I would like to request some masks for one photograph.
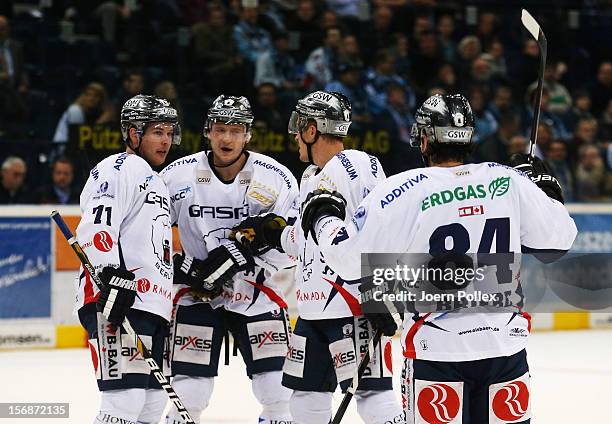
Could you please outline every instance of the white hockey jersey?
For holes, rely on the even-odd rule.
[[[284,251],[298,257],[296,273],[296,289],[298,314],[301,318],[310,320],[340,318],[361,315],[361,309],[358,298],[359,276],[346,280],[342,278],[329,266],[319,248],[311,236],[306,240],[300,224],[296,222],[294,226],[288,227],[283,233],[281,240]],[[378,159],[364,152],[353,150],[344,150],[336,155],[321,169],[314,165],[309,166],[303,174],[300,187],[300,205],[309,193],[317,189],[323,189],[340,192],[347,201],[346,216],[351,217],[357,206],[372,189],[386,177]]]
[[[351,221],[343,228],[338,229],[341,220],[331,217],[322,218],[317,224],[321,248],[330,265],[345,278],[352,279],[360,276],[360,253],[427,253],[453,250],[465,253],[495,253],[520,252],[526,249],[552,249],[566,251],[570,248],[577,234],[575,223],[562,204],[548,197],[522,173],[496,163],[481,163],[447,168],[437,167],[410,170],[394,176],[377,186],[359,206]],[[402,339],[405,357],[444,361],[464,361],[511,355],[525,348],[530,328],[529,316],[516,308],[515,312],[491,313],[479,313],[479,308],[470,313],[455,313],[435,312],[405,317]],[[498,284],[501,297],[520,296],[520,255],[516,255],[518,263],[512,270],[512,277],[507,284]],[[499,269],[496,264],[483,267],[491,275]],[[469,303],[466,309],[458,309],[466,312],[475,304]]]
[[[161,177],[139,155],[124,153],[108,156],[92,169],[80,197],[81,219],[76,231],[77,239],[93,265],[99,270],[106,266],[121,267],[133,272],[138,285],[138,291],[133,308],[153,313],[169,320],[172,307],[172,281],[173,277],[172,254],[172,235],[170,223],[170,203],[168,191]],[[87,272],[81,268],[76,284],[77,294],[76,303],[77,309],[98,299],[99,291]]]
[[[289,219],[297,217],[299,206],[297,202],[298,192],[297,181],[288,169],[273,159],[258,153],[250,152],[245,165],[233,182],[224,184],[214,173],[204,151],[180,159],[167,166],[161,173],[170,191],[172,223],[177,225],[182,247],[187,254],[199,259],[206,259],[208,252],[227,241],[232,228],[249,216],[272,212]],[[255,259],[257,265],[253,273],[241,272],[235,275],[233,289],[225,289],[221,295],[211,301],[211,305],[215,308],[222,306],[231,311],[251,316],[286,307],[286,303],[282,296],[282,290],[273,282],[272,275],[281,269],[295,265],[295,259],[274,249]],[[197,301],[189,293],[188,286],[181,284],[175,300],[182,304],[191,304]]]

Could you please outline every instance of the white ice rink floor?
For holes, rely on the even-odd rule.
[[[531,373],[533,424],[599,424],[612,423],[610,409],[612,402],[612,331],[584,330],[586,331],[538,332],[531,334],[528,351]],[[14,352],[0,352],[0,402],[68,402],[70,406],[70,419],[0,419],[0,424],[9,423],[21,424],[32,423],[91,423],[97,412],[99,397],[91,369],[89,350],[83,349],[67,349]],[[250,390],[250,382],[244,373],[244,367],[239,357],[232,358],[230,367],[221,366],[209,408],[203,414],[201,423],[256,423],[259,410],[258,405]],[[394,386],[399,400],[399,371],[401,367],[401,358],[396,345]],[[342,421],[348,424],[361,423],[353,403]],[[334,407],[338,406],[342,396],[338,391],[334,396]]]

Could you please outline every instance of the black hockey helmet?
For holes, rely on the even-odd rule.
[[[128,134],[130,128],[135,127],[139,137],[142,137],[146,125],[155,122],[167,122],[173,125],[173,132],[172,143],[178,145],[181,141],[181,130],[176,109],[172,107],[167,100],[151,95],[145,95],[139,94],[126,101],[121,110],[121,130],[124,141],[128,142],[129,138]]]
[[[304,130],[307,126],[309,120],[316,121],[317,131],[321,133],[339,137],[345,137],[348,133],[349,128],[351,124],[351,107],[349,99],[341,93],[335,92],[316,91],[299,100],[290,118],[288,126],[288,132],[292,134],[296,134]]]
[[[416,123],[412,125],[411,136],[411,146],[420,146],[420,136],[422,131],[425,130],[430,143],[441,143],[463,145],[470,144],[474,130],[474,119],[471,107],[467,99],[462,94],[446,95],[437,94],[428,98],[417,111],[415,115],[415,119]]]
[[[247,136],[247,142],[250,138],[251,127],[254,117],[250,104],[247,98],[243,96],[239,96],[219,95],[214,101],[212,105],[208,110],[204,128],[204,136],[208,137],[208,133],[212,127],[213,123],[234,124],[241,124],[245,125]]]

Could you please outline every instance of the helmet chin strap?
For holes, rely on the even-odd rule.
[[[299,133],[303,143],[305,144],[307,149],[308,163],[314,165],[316,165],[314,161],[313,155],[312,152],[312,146],[318,141],[321,134],[317,129],[314,139],[311,143],[306,142],[303,133],[300,129]]]

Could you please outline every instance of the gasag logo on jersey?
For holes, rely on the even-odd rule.
[[[242,207],[224,206],[218,206],[196,205],[189,205],[189,217],[199,217],[203,218],[208,217],[215,219],[229,219],[236,220],[248,217],[249,215],[249,205],[245,203]]]
[[[383,209],[394,201],[401,196],[411,188],[418,184],[425,179],[429,179],[426,175],[421,173],[421,174],[411,177],[399,186],[395,188],[384,197],[381,201],[381,209]]]
[[[178,361],[198,364],[203,365],[209,365],[212,348],[213,327],[204,326],[206,327],[177,323],[176,330],[174,337],[173,356],[173,361]]]
[[[277,320],[269,320],[259,322],[247,323],[247,331],[254,360],[273,357],[285,357],[287,353],[287,345],[288,339],[283,321]]]
[[[257,182],[253,181],[251,185],[250,189],[247,193],[247,196],[265,207],[269,207],[275,203],[278,197],[278,192],[273,188]]]
[[[179,200],[184,199],[186,198],[187,194],[191,192],[191,186],[186,186],[186,187],[179,189],[175,194],[170,197],[172,203],[173,203]]]
[[[491,200],[495,197],[500,197],[504,195],[508,192],[510,185],[510,177],[499,177],[490,182],[488,188],[491,195]]]
[[[153,205],[157,205],[161,209],[167,212],[170,212],[168,198],[159,194],[154,191],[149,191],[146,195],[144,203]]]
[[[94,235],[93,242],[94,247],[98,250],[102,252],[110,252],[113,246],[113,241],[111,235],[106,231],[100,231]]]
[[[439,192],[433,193],[423,200],[421,206],[421,210],[423,211],[436,206],[450,203],[456,201],[460,201],[472,199],[480,199],[485,198],[487,194],[483,184],[478,184],[476,185],[458,186],[451,190],[443,190]]]

